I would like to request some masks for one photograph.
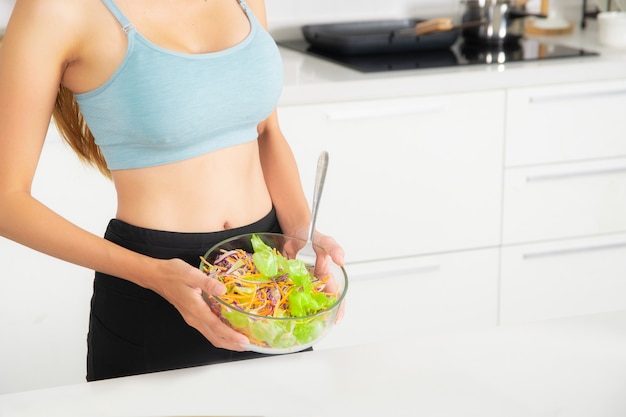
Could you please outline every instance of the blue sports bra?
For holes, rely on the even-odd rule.
[[[102,0],[123,27],[128,37],[127,51],[124,60],[107,82],[94,90],[76,95],[81,112],[105,158],[110,170],[139,168],[160,165],[187,159],[209,152],[255,140],[258,136],[257,125],[271,114],[277,103],[281,92],[283,78],[281,58],[276,44],[249,10],[244,0],[238,0],[249,20],[251,29],[247,37],[237,45],[219,52],[200,54],[188,54],[171,51],[155,45],[140,34],[112,0]]]

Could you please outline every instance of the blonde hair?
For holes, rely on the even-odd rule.
[[[85,121],[73,93],[62,85],[60,85],[53,112],[53,119],[61,135],[78,156],[80,160],[87,164],[95,167],[104,175],[108,178],[111,178],[111,173],[107,166],[106,162],[100,148],[96,144],[94,138]]]

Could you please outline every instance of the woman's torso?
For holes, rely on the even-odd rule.
[[[184,232],[206,232],[241,226],[259,219],[271,209],[271,200],[264,181],[259,159],[257,141],[250,141],[176,162],[143,168],[113,170],[112,175],[118,195],[118,211],[116,217],[131,224],[154,229]],[[204,54],[229,49],[243,41],[251,31],[251,23],[236,0],[184,0],[176,3],[166,0],[147,1],[143,0],[116,0],[117,5],[132,22],[138,33],[159,47],[184,54]],[[77,94],[91,91],[106,83],[123,61],[127,50],[128,40],[119,23],[100,1],[91,1],[85,8],[84,40],[74,59],[65,71],[63,83]]]

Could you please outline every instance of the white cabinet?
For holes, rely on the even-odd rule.
[[[479,93],[280,107],[279,112],[282,129],[290,142],[299,165],[304,186],[313,186],[317,157],[321,150],[329,150],[330,162],[318,223],[319,229],[336,237],[346,250],[347,271],[350,278],[345,317],[336,329],[315,348],[319,349],[403,338],[407,335],[442,330],[495,325],[498,305],[498,276],[503,150],[504,112],[505,96],[503,90]]]
[[[319,349],[395,340],[401,345],[402,339],[409,335],[413,335],[444,331],[492,326],[496,324],[499,249],[482,250],[452,253],[434,256],[410,257],[389,262],[369,262],[353,264],[346,267],[350,280],[344,318],[332,332],[314,348]]]
[[[571,162],[601,158],[610,158],[617,155],[626,156],[626,79],[602,82],[567,84],[529,88],[510,89],[507,94],[506,145],[506,155],[505,160],[507,167],[560,162]]]
[[[623,112],[626,99],[626,80],[508,90],[507,99],[507,118],[503,210],[501,290],[501,322],[507,323],[600,312],[626,308],[626,222],[626,119]]]
[[[507,169],[505,175],[503,227],[503,244],[509,244],[567,238],[626,231],[626,158],[615,158],[588,162],[557,164],[524,168]]]
[[[500,323],[515,323],[569,316],[620,310],[626,309],[626,233],[607,236],[561,241],[530,245],[510,246],[502,249],[501,294]]]
[[[426,96],[415,98],[280,107],[279,113],[283,130],[290,142],[299,165],[305,187],[313,185],[317,156],[322,149],[329,150],[330,162],[317,228],[336,237],[345,248],[349,262],[357,262],[498,245],[500,237],[500,220],[504,107],[505,98],[503,90],[469,94]]]

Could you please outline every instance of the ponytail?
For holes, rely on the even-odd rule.
[[[105,159],[99,147],[95,144],[95,140],[84,119],[73,93],[68,89],[61,85],[56,99],[52,117],[62,137],[76,153],[80,160],[89,165],[96,167],[104,175],[108,178],[111,178],[111,173],[107,166]]]

